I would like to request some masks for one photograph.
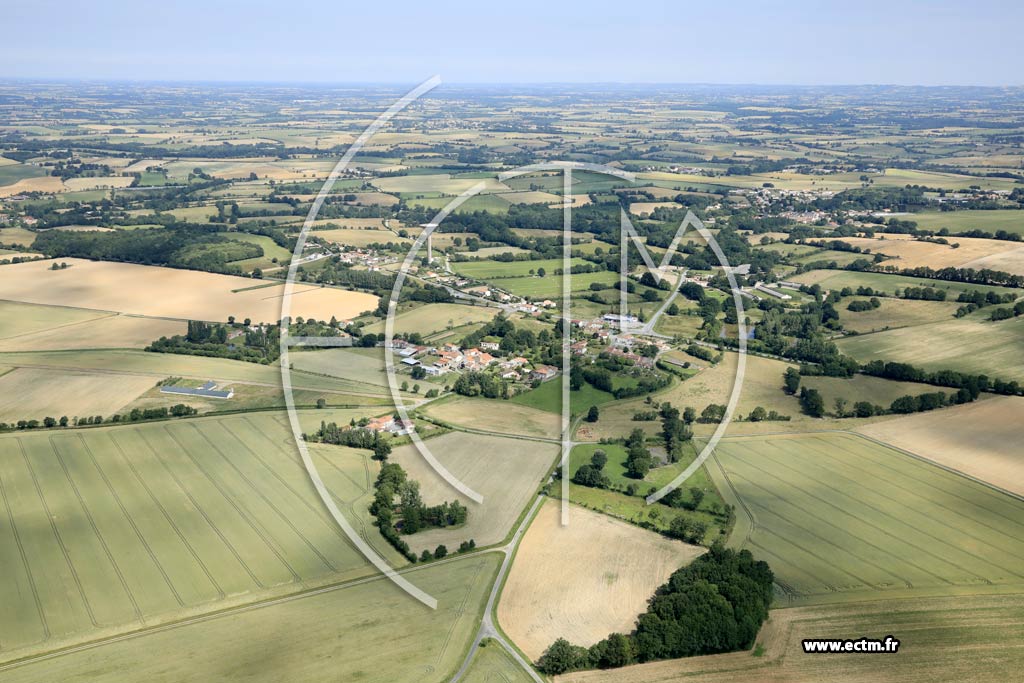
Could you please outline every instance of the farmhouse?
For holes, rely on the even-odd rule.
[[[550,379],[556,376],[558,371],[555,367],[548,365],[540,364],[535,367],[530,374],[531,379],[543,381]]]
[[[391,415],[384,416],[370,419],[363,428],[370,431],[381,433],[389,433],[397,435],[405,435],[415,431],[415,426],[412,421],[404,420],[397,420]]]

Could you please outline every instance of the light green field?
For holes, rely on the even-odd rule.
[[[93,370],[120,373],[172,376],[265,384],[274,387],[281,387],[280,367],[277,363],[266,365],[209,357],[155,353],[131,350],[86,350],[73,352],[61,351],[23,352],[0,353],[0,365],[13,366]],[[301,371],[292,371],[292,386],[305,389],[384,395],[384,388],[340,378],[327,377]]]
[[[133,628],[270,595],[283,587],[363,576],[370,569],[326,513],[309,484],[281,413],[265,413],[218,418],[0,436],[0,450],[9,455],[0,462],[0,478],[5,514],[0,515],[0,557],[4,558],[4,616],[0,621],[0,636],[9,654],[41,649],[127,627]],[[349,457],[349,472],[332,468],[326,483],[342,503],[364,496],[369,485],[363,461]]]
[[[976,229],[992,233],[1001,230],[1015,234],[1024,235],[1024,211],[1008,209],[1010,210],[969,210],[945,212],[931,211],[916,213],[903,218],[916,222],[919,227],[937,231],[947,227],[952,233],[957,233]]]
[[[719,444],[710,472],[728,502],[739,502],[737,529],[729,542],[747,548],[769,563],[786,600],[809,603],[923,594],[955,594],[1024,588],[1024,502],[856,435],[824,434],[728,439]]]
[[[561,414],[562,408],[562,385],[561,376],[543,382],[540,387],[514,396],[509,402],[549,412]],[[615,400],[612,394],[597,389],[588,383],[584,383],[583,387],[577,391],[570,391],[570,398],[573,415],[588,410],[591,405],[600,406]]]
[[[293,369],[319,375],[327,375],[343,379],[347,382],[368,385],[367,389],[372,391],[372,387],[385,388],[389,385],[384,363],[384,349],[332,348],[309,351],[294,352],[289,356]]]
[[[790,277],[790,280],[808,285],[819,284],[822,288],[830,290],[851,287],[855,290],[862,285],[893,295],[897,289],[909,287],[930,287],[934,289],[943,289],[947,291],[947,300],[955,301],[960,292],[975,291],[1020,294],[1021,290],[1009,288],[913,277],[891,274],[834,270],[813,270]]]
[[[6,227],[0,229],[0,242],[7,244],[16,244],[27,247],[31,246],[37,237],[37,233],[31,231],[20,227]]]
[[[462,680],[468,683],[529,683],[533,680],[510,655],[496,641],[491,641],[486,645],[479,648],[465,676]]]
[[[837,342],[841,351],[862,362],[876,359],[906,362],[928,370],[950,369],[965,372],[986,374],[994,378],[1024,380],[1024,365],[1020,363],[1024,349],[1024,316],[997,322],[986,321],[976,313],[968,317],[844,338]]]
[[[916,395],[941,390],[931,385],[907,382],[900,382],[858,374],[850,378],[815,376],[802,377],[801,385],[818,390],[823,398],[826,412],[833,412],[835,408],[835,399],[840,398],[847,400],[845,411],[852,411],[855,402],[865,401],[888,408],[895,399],[907,395]]]
[[[880,305],[877,309],[855,312],[847,310],[849,303],[856,300],[868,301],[870,297],[855,296],[843,299],[836,307],[844,329],[861,333],[883,330],[888,328],[905,327],[952,319],[956,311],[962,304],[954,302],[941,302],[887,298],[879,298]]]
[[[559,416],[550,411],[541,410],[510,401],[502,401],[453,395],[448,398],[430,403],[423,411],[430,417],[460,427],[489,431],[510,435],[540,436],[550,438],[558,438],[561,429]]]
[[[55,306],[39,305],[8,301],[0,301],[0,340],[25,335],[110,316],[112,314],[92,310]]]
[[[455,213],[469,213],[477,211],[486,211],[492,213],[507,213],[510,203],[505,197],[495,194],[482,194],[473,197],[461,204],[455,209]],[[413,198],[408,200],[410,205],[421,206],[431,209],[440,210],[446,207],[455,199],[451,196],[435,197]]]
[[[126,670],[139,680],[205,683],[213,679],[274,683],[284,680],[393,681],[447,681],[460,665],[481,618],[487,595],[498,565],[498,555],[489,554],[418,568],[408,575],[409,580],[438,599],[437,611],[424,607],[389,582],[379,578],[319,594],[310,595],[152,633],[4,671],[4,680],[13,683],[59,679],[71,683],[116,683],[124,680]],[[407,637],[396,639],[396,624]]]
[[[255,268],[270,268],[276,265],[271,259],[277,258],[279,264],[285,264],[289,262],[292,256],[291,252],[275,243],[269,236],[238,232],[232,232],[223,234],[231,240],[255,244],[263,249],[263,256],[232,262],[232,265],[237,265],[245,271],[250,271]]]
[[[418,332],[425,337],[437,332],[469,324],[489,321],[497,315],[499,309],[482,306],[474,306],[459,304],[445,304],[441,303],[424,305],[395,315],[394,331],[396,334]],[[365,331],[379,334],[385,332],[385,322],[381,321],[364,327]]]
[[[562,276],[548,274],[544,277],[507,278],[495,281],[495,285],[515,295],[531,298],[535,300],[544,299],[555,299],[561,296],[563,287]],[[619,274],[608,271],[591,273],[572,274],[570,283],[571,291],[578,292],[587,291],[591,283],[601,283],[607,285],[617,284],[619,280]]]
[[[563,259],[543,259],[541,260],[533,260],[504,262],[489,260],[459,262],[451,263],[454,271],[464,276],[483,280],[494,279],[524,277],[529,277],[532,270],[535,274],[538,269],[543,268],[549,276],[553,276],[556,270],[563,268]],[[569,263],[569,267],[587,264],[582,258],[572,258]]]

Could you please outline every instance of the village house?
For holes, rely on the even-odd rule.
[[[464,367],[469,370],[474,371],[479,371],[484,369],[492,363],[498,360],[490,354],[475,348],[465,351]]]
[[[582,340],[577,342],[576,342],[571,345],[571,352],[575,355],[584,355],[587,351],[588,344],[587,340]]]
[[[549,365],[539,364],[530,372],[530,379],[544,381],[550,379],[556,376],[558,372],[557,368]]]

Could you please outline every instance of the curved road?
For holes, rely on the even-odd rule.
[[[493,611],[512,562],[515,550],[538,508],[547,497],[538,495],[510,542],[498,550],[504,553],[505,557],[493,584],[479,629],[471,647],[463,663],[451,680],[454,683],[462,679],[468,670],[476,653],[479,649],[482,640],[489,638],[499,643],[536,683],[545,683],[532,666],[504,637],[493,621]]]

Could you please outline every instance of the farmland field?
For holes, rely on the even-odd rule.
[[[891,265],[900,268],[930,267],[937,270],[946,267],[971,268],[991,267],[983,264],[994,262],[1007,263],[1010,267],[1001,269],[1024,275],[1020,265],[1024,263],[1024,247],[1020,243],[1000,240],[956,237],[947,238],[950,244],[946,245],[917,240],[844,237],[842,241],[875,254],[883,254],[892,258],[881,261],[881,265]],[[853,254],[858,259],[863,255]],[[816,260],[808,256],[808,260]]]
[[[66,305],[147,316],[222,321],[232,315],[239,319],[247,317],[259,322],[277,322],[281,315],[283,285],[250,290],[255,283],[252,279],[194,271],[112,262],[96,262],[79,259],[63,259],[71,266],[65,270],[49,271],[48,261],[11,265],[0,268],[0,291],[7,300],[50,305]],[[364,293],[297,285],[293,294],[292,315],[321,319],[353,317],[359,313],[376,307],[377,297]],[[133,282],[133,287],[119,286],[125,282]]]
[[[1007,380],[1024,380],[1024,367],[1018,362],[1024,349],[1024,318],[1020,317],[997,322],[984,321],[977,314],[963,318],[884,331],[837,340],[840,351],[862,362],[877,359],[906,362],[928,370],[952,369],[964,372],[981,373]]]
[[[423,411],[429,416],[460,427],[497,432],[502,434],[538,436],[558,439],[560,431],[560,416],[555,413],[516,403],[485,399],[456,396],[448,399],[431,403]]]
[[[657,534],[582,508],[572,507],[569,526],[561,526],[559,502],[549,499],[538,512],[522,542],[498,604],[497,615],[502,628],[529,657],[535,660],[558,637],[571,637],[573,642],[589,646],[613,632],[628,632],[658,586],[664,583],[672,573],[704,552],[702,548],[667,539]]]
[[[1024,236],[1024,212],[1017,210],[988,210],[974,211],[966,210],[964,211],[930,211],[915,213],[905,219],[915,221],[921,228],[937,231],[947,227],[953,233],[977,230],[993,233],[1000,230]]]
[[[472,663],[463,680],[467,683],[528,683],[532,680],[529,676],[511,656],[498,643],[488,643],[477,651]]]
[[[133,677],[155,681],[205,683],[214,678],[274,683],[284,680],[383,680],[399,682],[447,681],[458,666],[477,626],[498,563],[496,555],[485,555],[417,568],[407,578],[438,599],[438,610],[431,610],[415,602],[389,582],[379,577],[313,595],[303,595],[250,610],[233,612],[170,629],[157,629],[130,639],[19,666],[2,672],[5,682],[20,683],[57,679],[71,683],[119,683],[130,670]],[[395,625],[400,623],[405,637],[393,643]]]
[[[912,277],[892,274],[835,270],[814,270],[790,277],[790,280],[808,285],[819,284],[822,288],[830,290],[848,287],[855,289],[862,286],[871,287],[892,296],[897,289],[901,290],[907,287],[928,287],[947,290],[947,300],[954,301],[961,292],[978,290],[985,293],[992,291],[1001,294],[1011,293],[1016,295],[1020,291],[1009,288]]]
[[[6,513],[0,517],[0,557],[7,558],[4,604],[9,611],[0,624],[0,638],[9,654],[95,636],[118,629],[156,623],[200,609],[215,609],[272,593],[276,588],[328,579],[342,580],[367,574],[368,567],[322,508],[305,475],[281,414],[266,414],[100,428],[74,432],[0,435],[0,449],[11,456],[0,462],[0,476]],[[334,490],[344,500],[345,490]]]
[[[338,228],[340,229],[320,230],[310,232],[310,236],[317,237],[329,242],[356,247],[363,247],[376,243],[385,244],[389,242],[407,244],[411,246],[413,240],[406,238],[402,238],[390,231],[383,229],[352,229]]]
[[[86,350],[82,351],[52,351],[0,353],[0,365],[9,366],[105,372],[112,375],[127,374],[142,374],[162,378],[176,376],[206,380],[236,381],[281,387],[280,369],[278,365],[267,365],[210,357],[155,353],[132,350]],[[292,384],[298,388],[339,392],[367,393],[373,395],[384,395],[385,389],[338,378],[326,377],[296,370],[292,372]]]
[[[862,683],[866,681],[963,681],[967,683],[1003,683],[1007,673],[1024,667],[1024,657],[1018,644],[1022,635],[1019,614],[1024,608],[1024,595],[962,596],[955,598],[929,598],[780,609],[772,610],[756,641],[764,650],[758,658],[749,651],[648,663],[615,670],[582,672],[556,677],[557,683],[675,683],[682,680],[697,680],[709,683],[747,683],[754,680],[769,683]],[[804,654],[801,641],[805,638],[851,638],[853,633],[879,639],[892,632],[901,642],[898,655],[831,654],[811,656]]]
[[[15,422],[19,420],[37,419],[41,421],[46,416],[90,417],[100,415],[108,418],[138,396],[152,387],[159,378],[134,375],[109,376],[105,374],[34,368],[17,368],[0,376],[0,422]]]
[[[750,550],[770,563],[784,602],[807,604],[886,596],[903,597],[917,593],[930,595],[1017,590],[1024,586],[1024,502],[855,435],[829,433],[778,437],[743,437],[721,441],[709,469],[727,500],[733,495],[747,521],[740,521],[730,543]]]
[[[446,544],[449,549],[456,548],[461,542],[473,538],[479,547],[497,543],[505,537],[529,499],[540,486],[544,475],[553,464],[559,449],[556,444],[521,441],[515,439],[458,432],[454,432],[424,441],[433,455],[456,477],[484,497],[483,504],[477,504],[454,489],[436,473],[413,445],[397,447],[389,459],[405,468],[411,478],[420,483],[424,502],[428,505],[435,505],[447,500],[458,499],[469,508],[468,522],[461,527],[421,531],[404,538],[417,553],[424,549],[432,550],[440,543]]]
[[[426,337],[433,333],[442,331],[450,327],[454,328],[471,323],[491,321],[499,311],[495,308],[457,304],[428,304],[394,315],[394,334],[418,332]],[[385,321],[380,321],[367,326],[365,331],[379,334],[385,331]]]
[[[0,352],[114,348],[143,348],[160,337],[186,333],[186,326],[184,321],[100,313],[84,309],[56,309],[52,307],[36,307],[26,304],[0,303],[0,316],[6,309],[12,316],[26,313],[25,309],[37,308],[41,325],[46,325],[46,321],[52,321],[51,325],[34,332],[24,332],[0,338]],[[30,326],[19,320],[16,326],[26,330]],[[79,315],[66,315],[64,311],[78,311]],[[71,322],[76,317],[82,317],[80,322]]]
[[[1019,416],[1024,414],[1024,398],[1007,396],[992,398],[948,409],[892,419],[859,428],[859,432],[1024,497],[1024,455],[1019,446]]]
[[[869,300],[871,297],[848,297],[836,308],[844,329],[860,333],[878,331],[889,328],[905,327],[944,320],[952,320],[956,311],[962,304],[951,301],[945,302],[885,298],[878,298],[880,304],[879,308],[856,312],[847,310],[848,303],[857,300]]]

